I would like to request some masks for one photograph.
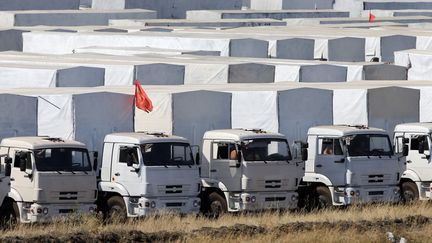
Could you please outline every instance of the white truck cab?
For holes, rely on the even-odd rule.
[[[3,139],[0,145],[0,154],[6,154],[12,159],[11,179],[11,188],[7,199],[11,208],[9,208],[11,217],[19,222],[26,223],[45,222],[59,216],[68,215],[72,213],[91,213],[95,211],[96,207],[95,203],[97,195],[96,180],[96,175],[92,168],[88,152],[85,145],[75,141],[46,137],[15,137]]]
[[[106,216],[116,216],[123,220],[127,217],[138,217],[170,211],[181,213],[199,213],[200,201],[198,197],[201,187],[199,175],[199,168],[195,161],[189,142],[185,138],[157,133],[138,132],[136,133],[117,133],[107,135],[104,140],[102,160],[100,171],[98,206],[102,209]]]
[[[431,138],[432,130],[432,123],[407,123],[405,124],[400,124],[395,127],[394,138],[395,149],[397,152],[401,150],[402,144],[407,143],[409,144],[408,154],[406,158],[406,171],[403,172],[401,182],[402,198],[406,201],[414,200],[418,199],[423,200],[431,200],[432,166],[432,162],[431,158],[432,144]]]
[[[205,214],[216,217],[221,213],[228,212],[250,211],[268,209],[293,209],[297,207],[298,201],[298,194],[296,190],[303,174],[303,162],[293,162],[286,137],[282,134],[266,132],[261,130],[233,129],[207,131],[204,135],[202,149],[202,163],[201,167],[202,189],[201,197],[203,210]]]
[[[384,130],[362,126],[336,125],[332,126],[319,126],[310,128],[308,132],[308,156],[305,167],[305,174],[302,181],[306,186],[310,203],[315,207],[349,205],[355,203],[380,202],[398,202],[400,198],[399,182],[404,169],[404,161],[394,154],[388,134]]]

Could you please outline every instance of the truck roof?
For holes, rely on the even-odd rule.
[[[344,136],[358,134],[383,134],[388,135],[386,131],[382,129],[363,126],[338,125],[328,125],[326,126],[321,126],[311,127],[308,132],[308,135],[317,135],[338,136]]]
[[[395,132],[408,132],[427,133],[431,133],[432,131],[432,123],[426,122],[422,122],[420,123],[410,123],[400,124],[395,127]]]
[[[131,132],[129,133],[116,133],[110,134],[105,136],[104,142],[119,143],[143,144],[145,143],[168,142],[174,142],[189,143],[189,141],[185,138],[179,136],[169,135],[161,133],[138,132]]]
[[[82,148],[86,149],[86,145],[80,142],[72,140],[65,140],[57,138],[38,136],[31,136],[27,137],[18,137],[4,138],[1,142],[0,146],[21,148],[33,150],[33,149],[56,148],[66,148],[64,147],[73,148]]]
[[[265,138],[269,138],[286,139],[286,138],[283,134],[277,133],[268,132],[260,130],[238,129],[226,129],[222,130],[217,130],[207,131],[204,135],[204,139],[212,139],[216,140],[221,139],[225,139],[239,141],[247,139]]]

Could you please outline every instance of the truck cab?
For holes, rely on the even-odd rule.
[[[98,205],[107,217],[119,217],[120,221],[129,217],[133,218],[166,212],[191,213],[199,213],[200,201],[198,197],[201,186],[199,175],[199,168],[195,161],[190,144],[186,138],[158,133],[136,132],[138,133],[117,133],[107,135],[104,140],[102,160],[100,168],[100,178],[98,184],[99,192]]]
[[[12,164],[10,182],[11,180],[11,189],[6,199],[10,205],[9,212],[10,217],[21,223],[28,223],[45,222],[51,220],[56,217],[68,215],[72,213],[82,214],[95,212],[96,207],[95,203],[97,194],[96,181],[96,175],[92,168],[89,155],[85,145],[79,142],[47,137],[15,137],[3,139],[0,145],[0,154],[6,154],[11,160]]]
[[[298,201],[298,194],[296,190],[303,174],[303,163],[299,161],[293,161],[286,137],[282,134],[266,132],[261,130],[233,129],[207,131],[204,135],[202,149],[202,163],[201,167],[202,189],[201,197],[202,201],[202,209],[205,214],[216,217],[221,213],[228,212],[253,211],[267,209],[293,209],[297,207]]]
[[[362,126],[335,125],[333,126],[319,126],[310,128],[308,132],[308,157],[305,164],[305,174],[302,181],[307,187],[309,202],[315,207],[320,207],[348,205],[355,203],[382,202],[398,202],[400,198],[399,182],[404,169],[404,163],[399,156],[395,155],[388,135],[384,130]]]
[[[432,123],[407,123],[405,124],[400,124],[395,127],[394,137],[395,151],[400,151],[402,146],[405,142],[409,144],[408,154],[406,158],[406,170],[403,172],[401,182],[402,198],[405,201],[418,200],[416,199],[427,200],[431,199],[432,168],[431,153],[432,149],[431,145]]]

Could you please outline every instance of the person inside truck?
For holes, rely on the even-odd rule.
[[[231,146],[230,149],[230,157],[229,155],[230,160],[237,160],[237,154],[238,156],[236,148],[233,146]]]

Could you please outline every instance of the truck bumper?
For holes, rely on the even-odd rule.
[[[229,199],[234,201],[232,202],[237,210],[232,211],[256,211],[270,209],[293,209],[297,208],[298,204],[298,193],[293,191],[294,192],[250,192],[248,193],[244,192],[239,194],[233,197],[231,195]],[[238,200],[232,200],[235,198]]]
[[[333,198],[334,204],[339,205],[347,205],[359,203],[394,203],[400,201],[400,188],[397,186],[389,186],[387,187],[356,187],[336,188],[338,189],[332,188]]]
[[[28,203],[18,202],[17,205],[19,209],[20,213],[20,219],[22,223],[36,223],[49,222],[57,218],[63,217],[67,217],[73,215],[77,215],[94,213],[96,210],[96,205],[92,203],[66,204],[48,204]]]
[[[157,198],[135,197],[124,197],[125,202],[127,206],[128,217],[141,217],[145,216],[161,214],[166,213],[191,214],[198,214],[199,212],[201,203],[200,198],[196,197],[181,197]]]

